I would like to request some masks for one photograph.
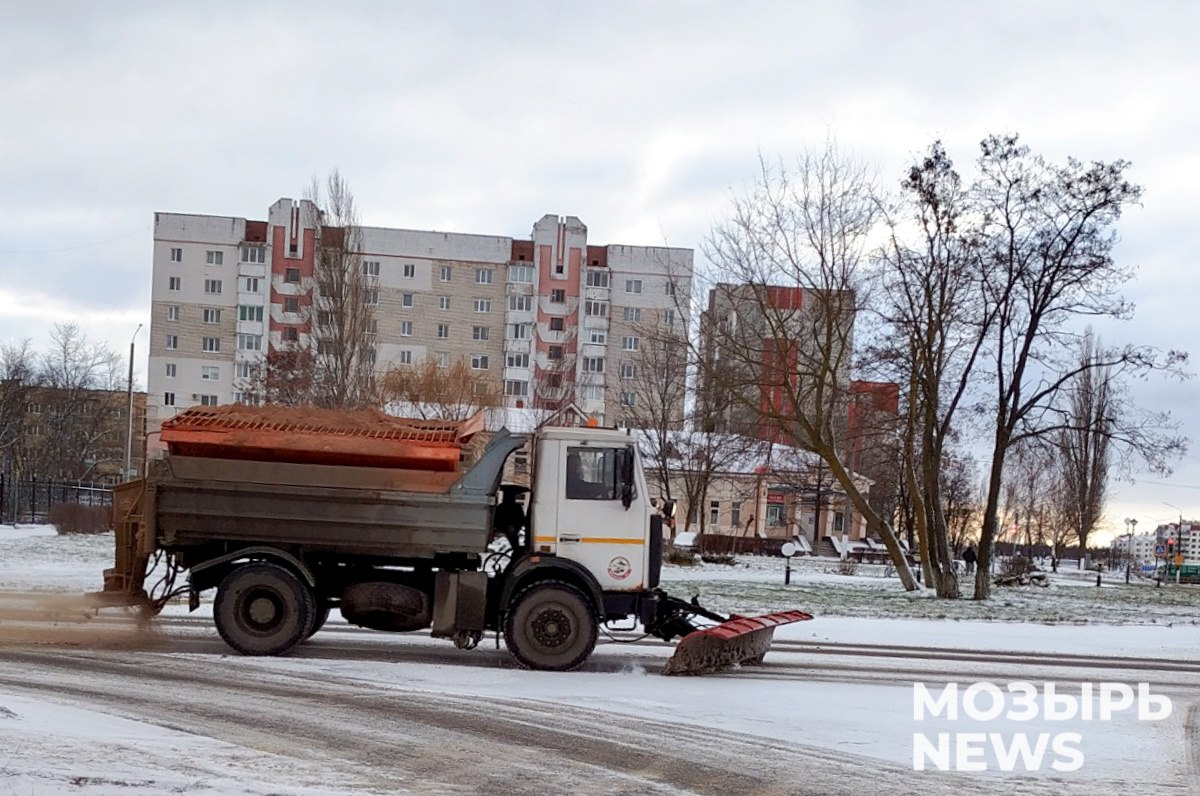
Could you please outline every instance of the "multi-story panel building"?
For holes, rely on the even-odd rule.
[[[588,244],[587,228],[578,218],[547,215],[534,224],[530,239],[372,227],[361,228],[361,267],[371,283],[367,299],[374,307],[376,368],[433,360],[445,366],[462,359],[474,370],[494,373],[509,406],[554,409],[572,402],[590,414],[604,416],[623,398],[618,379],[622,363],[636,359],[638,341],[625,319],[640,312],[671,323],[683,342],[687,301],[691,287],[693,253],[690,249]],[[266,221],[157,212],[155,226],[148,411],[153,424],[193,405],[230,403],[250,397],[244,386],[261,377],[268,351],[289,344],[310,345],[306,319],[312,308],[316,209],[310,202],[281,199],[269,208]]]

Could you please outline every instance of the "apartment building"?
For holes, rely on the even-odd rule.
[[[693,251],[679,248],[589,244],[587,227],[577,217],[546,215],[536,222],[528,239],[475,234],[372,227],[361,228],[361,267],[372,283],[367,302],[373,305],[376,368],[419,363],[429,358],[444,366],[462,359],[474,370],[495,374],[509,406],[554,409],[572,402],[601,419],[637,399],[621,382],[637,365],[640,323],[656,322],[685,336],[687,299],[692,283]],[[306,344],[313,297],[314,242],[319,226],[313,203],[283,198],[269,208],[265,220],[159,212],[155,218],[148,412],[152,426],[186,407],[250,400],[247,385],[261,377],[268,351],[286,344]]]

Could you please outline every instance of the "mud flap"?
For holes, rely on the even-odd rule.
[[[674,654],[668,661],[662,673],[666,675],[697,675],[711,673],[735,666],[760,664],[771,645],[775,626],[813,619],[812,615],[799,611],[785,611],[754,617],[735,617],[716,626],[694,632],[684,637],[677,646]]]

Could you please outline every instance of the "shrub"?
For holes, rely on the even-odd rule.
[[[1001,569],[1001,573],[1005,575],[1026,575],[1038,571],[1038,569],[1030,558],[1018,555],[1009,558],[1003,562]]]
[[[691,549],[685,548],[677,548],[672,546],[667,548],[664,556],[666,563],[681,566],[694,566],[696,561],[696,555]]]
[[[736,563],[735,555],[731,552],[727,553],[713,552],[706,552],[701,555],[702,561],[709,564],[732,565]]]
[[[858,562],[852,559],[848,558],[838,562],[836,569],[837,573],[843,575],[855,575],[857,572]]]
[[[111,530],[112,526],[111,520],[112,512],[111,508],[106,506],[88,506],[66,503],[49,506],[48,517],[50,524],[54,525],[60,535],[73,534],[90,534],[101,533]]]

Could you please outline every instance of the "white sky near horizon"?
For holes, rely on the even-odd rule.
[[[416,3],[38,3],[1,0],[0,13],[0,344],[28,338],[44,349],[53,323],[70,320],[123,355],[139,322],[149,325],[152,224],[155,210],[261,218],[279,196],[300,196],[313,177],[337,167],[352,187],[364,224],[525,237],[542,214],[578,215],[589,227],[591,242],[699,248],[708,229],[728,211],[730,194],[753,180],[759,154],[788,156],[830,138],[878,168],[883,183],[895,186],[910,158],[940,137],[963,172],[970,174],[979,139],[992,132],[1014,132],[1051,160],[1129,160],[1146,197],[1121,220],[1118,258],[1138,269],[1125,294],[1138,305],[1134,320],[1101,328],[1106,341],[1190,349],[1200,327],[1187,290],[1200,166],[1200,107],[1191,101],[1199,74],[1200,6],[1186,2],[908,2]],[[1123,533],[1125,517],[1136,517],[1142,532],[1179,516],[1200,519],[1200,454],[1189,453],[1170,480],[1140,473],[1113,485],[1105,528]],[[1132,388],[1140,405],[1174,414],[1189,437],[1200,438],[1197,383],[1151,379]],[[147,329],[139,334],[136,368],[144,384]]]

